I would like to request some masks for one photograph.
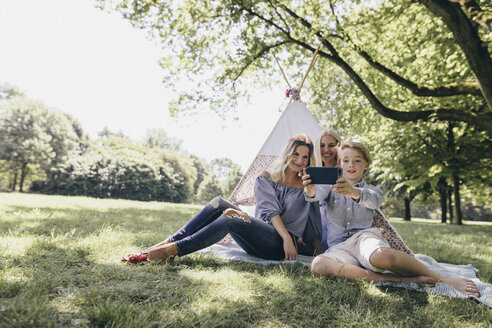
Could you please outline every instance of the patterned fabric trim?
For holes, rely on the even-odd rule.
[[[255,205],[254,192],[254,185],[256,178],[272,164],[277,157],[272,155],[257,155],[255,159],[244,176],[235,188],[229,199],[233,203],[237,205],[246,205],[250,206]]]
[[[391,247],[393,249],[402,251],[408,253],[406,254],[414,255],[412,251],[410,250],[396,230],[390,223],[381,211],[378,209],[374,211],[373,222],[374,226],[378,228],[378,229]]]

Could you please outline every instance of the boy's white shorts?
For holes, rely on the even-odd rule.
[[[386,271],[372,265],[369,260],[372,253],[379,248],[391,248],[380,232],[377,228],[369,228],[358,232],[343,242],[342,242],[331,247],[321,255],[339,262],[358,266],[377,272]]]

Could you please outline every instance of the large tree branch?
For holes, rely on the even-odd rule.
[[[368,53],[362,50],[358,46],[354,46],[359,55],[366,60],[366,62],[374,68],[388,77],[399,85],[411,91],[415,96],[443,97],[461,95],[467,95],[469,94],[483,96],[478,83],[469,82],[453,83],[441,86],[422,86],[404,78],[388,68],[374,60]]]
[[[472,19],[477,23],[491,30],[492,30],[492,12],[484,11],[475,0],[449,0],[450,2],[459,3],[468,13]]]
[[[343,29],[334,11],[334,6],[330,3],[332,13],[336,20],[338,26],[342,31],[344,35],[354,49],[365,60],[374,68],[394,81],[401,86],[407,89],[417,96],[442,97],[473,94],[474,95],[482,95],[480,88],[478,83],[452,83],[441,86],[425,86],[419,85],[401,76],[395,72],[381,64],[372,58],[368,53],[364,51],[352,41],[350,37]],[[286,12],[294,18],[300,21],[303,26],[310,30],[312,29],[312,24],[308,21],[298,15],[292,10],[285,5],[281,5]],[[322,39],[325,39],[322,32],[316,31],[316,35]],[[335,50],[331,49],[329,50],[333,52]]]
[[[487,131],[492,134],[492,113],[480,114],[464,110],[442,108],[418,111],[400,111],[389,108],[382,104],[365,82],[362,79],[352,68],[349,64],[344,61],[341,57],[328,55],[322,51],[319,51],[320,56],[325,57],[336,64],[346,72],[375,110],[384,117],[399,121],[413,121],[422,120],[427,121],[434,117],[444,121],[459,121],[471,123]]]
[[[489,54],[487,48],[479,37],[476,29],[469,19],[461,9],[458,4],[452,3],[447,0],[417,0],[429,9],[435,16],[440,17],[453,34],[456,41],[464,53],[468,63],[477,80],[480,85],[482,93],[490,109],[492,110],[492,62]]]

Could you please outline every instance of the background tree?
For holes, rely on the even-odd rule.
[[[81,131],[73,128],[80,126],[69,115],[47,107],[43,103],[18,96],[13,96],[1,104],[0,109],[0,157],[8,168],[12,175],[11,190],[15,191],[18,185],[19,191],[23,191],[25,180],[30,171],[39,167],[48,175],[52,174],[51,169],[62,163],[70,153],[74,151],[79,145]]]
[[[229,198],[237,185],[241,179],[243,175],[243,174],[239,166],[235,164],[228,173],[227,177],[224,181],[222,185],[223,194],[225,198]]]
[[[231,194],[235,187],[242,177],[240,167],[228,158],[219,158],[211,161],[210,166],[211,171],[220,184],[223,197],[228,198]]]
[[[9,99],[10,97],[17,96],[24,96],[23,92],[21,92],[19,88],[13,85],[6,83],[2,83],[4,84],[0,84],[0,101]]]
[[[209,169],[207,164],[204,160],[199,158],[195,155],[190,155],[190,158],[194,167],[196,171],[196,180],[194,181],[193,188],[193,194],[195,199],[198,199],[198,190],[200,185],[205,178],[209,173]]]
[[[124,139],[129,139],[129,137],[125,135],[122,131],[116,132],[111,131],[108,126],[104,126],[102,130],[98,132],[97,133],[98,137],[104,139],[110,139],[108,138],[114,137]]]
[[[438,123],[430,124],[426,122],[420,122],[417,126],[406,123],[400,124],[383,125],[380,130],[374,132],[366,137],[374,150],[378,184],[393,193],[399,194],[407,202],[420,195],[424,198],[428,198],[430,193],[437,193],[440,200],[442,214],[440,219],[446,223],[446,213],[448,209],[447,200],[449,189],[453,190],[454,216],[458,225],[462,223],[460,190],[465,186],[475,190],[477,195],[488,195],[492,183],[490,170],[486,169],[490,162],[492,151],[492,141],[486,133],[469,124]],[[482,200],[475,198],[473,202],[485,204]],[[405,207],[408,214],[410,209],[408,203]]]
[[[208,202],[215,197],[218,196],[222,195],[222,190],[219,182],[215,176],[213,175],[208,175],[203,181],[200,185],[197,194],[197,200],[202,203],[206,203]]]
[[[164,129],[160,128],[148,129],[143,143],[145,147],[154,148],[170,149],[178,152],[182,150],[182,140],[177,138],[170,137]]]

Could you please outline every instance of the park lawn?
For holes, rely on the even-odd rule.
[[[66,326],[91,327],[245,327],[337,327],[341,326],[388,327],[492,327],[492,310],[471,300],[456,299],[403,289],[380,287],[361,281],[321,278],[312,274],[309,269],[299,264],[290,264],[269,266],[222,260],[199,254],[178,258],[172,263],[157,265],[129,265],[120,262],[121,256],[162,240],[199,210],[200,206],[165,203],[8,193],[0,193],[0,327]],[[430,255],[439,261],[460,264],[472,264],[479,269],[478,276],[482,281],[492,283],[492,225],[478,224],[461,226],[443,225],[431,222],[405,222],[394,218],[393,223],[413,251]]]

